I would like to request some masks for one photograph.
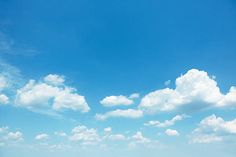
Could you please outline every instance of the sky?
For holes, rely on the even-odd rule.
[[[234,157],[236,153],[236,56],[236,3],[232,0],[200,0],[196,1],[182,0],[177,1],[173,0],[112,0],[92,1],[78,0],[41,0],[37,1],[23,0],[0,0],[0,157],[7,157],[40,157],[44,156],[71,157],[167,157],[171,156],[180,157],[206,157],[210,156],[219,157]]]

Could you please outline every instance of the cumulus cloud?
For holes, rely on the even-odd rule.
[[[236,104],[236,87],[231,87],[227,94],[223,94],[221,93],[216,81],[209,76],[207,72],[194,69],[190,69],[186,74],[182,75],[175,80],[176,88],[174,89],[167,88],[163,89],[160,89],[150,93],[143,97],[139,105],[139,108],[149,113],[154,113],[160,111],[170,111],[182,106],[196,102],[200,103],[209,104],[215,107],[222,107],[231,105]]]
[[[73,127],[72,134],[69,138],[71,141],[80,141],[82,145],[93,145],[100,141],[100,138],[98,134],[96,129],[92,128],[90,129],[85,126],[81,125],[83,126],[79,125],[81,126],[78,126],[74,128]]]
[[[47,75],[45,78],[44,76],[44,81],[49,84],[56,85],[57,86],[58,85],[62,85],[63,84],[65,80],[64,81],[64,76],[62,76],[54,74],[51,74]]]
[[[44,133],[43,134],[39,134],[35,136],[35,139],[38,140],[48,140],[49,139],[49,135]]]
[[[229,121],[225,121],[224,119],[213,114],[213,115],[210,116],[203,119],[198,126],[192,133],[191,140],[192,143],[210,143],[214,142],[221,141],[226,137],[232,135],[236,135],[236,119]]]
[[[17,106],[25,107],[33,110],[42,109],[58,111],[65,109],[69,109],[71,110],[84,112],[88,112],[90,108],[89,107],[84,97],[78,94],[75,88],[70,87],[65,85],[66,84],[62,84],[64,81],[63,76],[61,77],[57,75],[53,75],[51,74],[47,76],[46,76],[43,81],[39,81],[37,82],[34,80],[30,80],[25,86],[20,89],[17,90],[17,92],[16,96],[15,103]],[[60,81],[61,85],[58,85]]]
[[[165,132],[166,135],[171,136],[179,136],[179,134],[177,130],[169,129],[168,128]]]
[[[131,109],[123,110],[117,109],[117,110],[106,112],[108,113],[102,114],[96,114],[95,118],[98,120],[106,120],[107,118],[116,117],[131,118],[136,119],[134,118],[139,118],[143,116],[143,112],[141,110]]]
[[[126,106],[133,104],[133,100],[126,97],[127,96],[120,95],[118,96],[108,96],[102,99],[100,102],[103,106],[108,107],[123,105]]]
[[[10,127],[0,127],[0,142],[2,147],[6,145],[14,144],[18,144],[16,143],[24,141],[23,133],[19,131],[13,131],[10,129],[8,128]]]
[[[180,121],[187,117],[187,116],[183,114],[184,115],[177,115],[170,120],[165,120],[164,122],[156,121],[149,121],[146,123],[144,123],[145,126],[149,126],[158,127],[162,128],[167,127],[174,125],[177,121]]]
[[[7,97],[5,94],[1,94],[2,93],[2,89],[3,91],[7,86],[7,81],[5,77],[0,74],[0,106],[2,103],[3,105],[8,103],[9,101],[8,95]]]

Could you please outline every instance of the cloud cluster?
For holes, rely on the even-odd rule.
[[[230,121],[226,121],[222,118],[221,117],[217,117],[214,114],[210,116],[203,119],[200,123],[198,127],[193,132],[191,138],[191,142],[194,143],[209,143],[221,141],[226,137],[232,135],[236,135],[236,119]]]
[[[182,75],[175,80],[176,88],[174,89],[167,88],[154,91],[150,93],[143,97],[138,107],[146,112],[151,113],[165,111],[170,111],[182,106],[196,102],[208,104],[215,107],[222,107],[231,105],[236,104],[236,87],[231,87],[227,94],[223,94],[221,93],[216,81],[207,74],[207,72],[194,69],[190,69],[186,74]]]
[[[90,129],[85,126],[82,125],[78,126],[74,128],[73,127],[72,134],[69,138],[71,141],[79,141],[84,145],[93,145],[100,141],[100,138],[98,134],[96,129],[90,128],[92,129]]]
[[[18,131],[12,131],[8,128],[10,127],[0,127],[0,143],[3,145],[9,144],[8,145],[20,142],[24,140],[24,138],[22,132]]]
[[[90,108],[89,107],[84,97],[76,93],[76,89],[68,86],[64,84],[64,77],[62,76],[49,74],[48,76],[44,77],[45,78],[41,81],[36,82],[35,80],[30,80],[25,86],[20,89],[17,90],[17,92],[15,102],[16,105],[19,106],[34,110],[41,109],[60,111],[60,110],[67,109],[84,112],[88,112]]]

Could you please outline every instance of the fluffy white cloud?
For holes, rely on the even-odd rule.
[[[49,84],[56,85],[57,86],[58,85],[62,85],[64,82],[65,81],[63,76],[58,75],[54,74],[51,74],[47,75],[45,78],[44,76],[44,81]]]
[[[18,142],[19,141],[23,141],[24,140],[23,135],[20,131],[15,131],[17,132],[9,132],[5,138],[10,141]]]
[[[236,104],[236,87],[231,87],[228,93],[225,95],[221,93],[216,81],[210,77],[205,71],[201,71],[196,69],[191,69],[186,74],[182,75],[176,79],[175,83],[177,88],[173,89],[168,88],[157,90],[148,94],[142,98],[140,105],[139,103],[139,108],[147,112],[152,113],[160,111],[168,111],[176,109],[178,107],[195,102],[209,104],[216,107],[221,107]]]
[[[103,106],[108,107],[123,105],[125,105],[125,106],[133,104],[133,100],[130,99],[125,96],[121,95],[117,96],[108,96],[101,100],[100,102]]]
[[[131,109],[123,110],[117,109],[117,110],[106,112],[108,113],[102,114],[96,114],[95,118],[98,120],[104,120],[111,117],[116,117],[131,118],[136,119],[134,118],[139,118],[143,116],[143,112],[141,110]]]
[[[64,84],[59,86],[58,83],[59,82],[63,83],[65,81],[59,81],[64,78],[61,78],[57,75],[48,75],[43,79],[48,81],[46,82],[42,81],[36,82],[35,80],[31,80],[22,88],[17,90],[17,92],[15,102],[16,105],[30,109],[43,109],[52,110],[52,109],[57,111],[65,109],[70,109],[75,111],[88,112],[90,108],[89,107],[84,97],[76,93],[76,89],[69,87]],[[49,84],[49,78],[51,78],[51,82]],[[55,79],[54,81],[51,77]],[[50,84],[53,83],[54,85]]]
[[[187,117],[187,116],[183,114],[184,115],[177,115],[170,120],[165,120],[164,122],[156,121],[150,121],[146,123],[143,124],[146,126],[150,126],[163,128],[164,127],[172,126],[173,125],[178,121],[180,121]]]
[[[48,140],[49,139],[49,135],[47,134],[39,134],[35,136],[35,139],[38,140]]]
[[[198,127],[193,131],[191,141],[193,143],[209,143],[218,141],[222,141],[227,135],[235,135],[236,133],[236,119],[229,121],[225,121],[223,118],[219,117],[214,116],[216,115],[211,115],[211,116],[204,118],[200,123]]]
[[[168,128],[165,132],[166,135],[171,136],[179,136],[179,134],[177,130],[169,129]]]
[[[92,128],[90,129],[85,126],[78,126],[74,128],[73,127],[72,134],[69,138],[71,141],[78,141],[82,142],[83,145],[87,145],[94,144],[100,141],[100,138],[98,134],[97,135],[97,130]]]

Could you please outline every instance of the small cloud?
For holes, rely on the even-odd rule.
[[[166,135],[171,136],[179,136],[179,134],[177,130],[167,129],[165,132]]]
[[[36,135],[35,139],[38,140],[48,140],[49,139],[49,135],[47,134],[38,134],[40,135]]]
[[[108,96],[102,99],[100,102],[103,106],[107,107],[120,106],[120,105],[127,106],[133,104],[133,100],[130,99],[125,96],[121,95],[117,96]]]

